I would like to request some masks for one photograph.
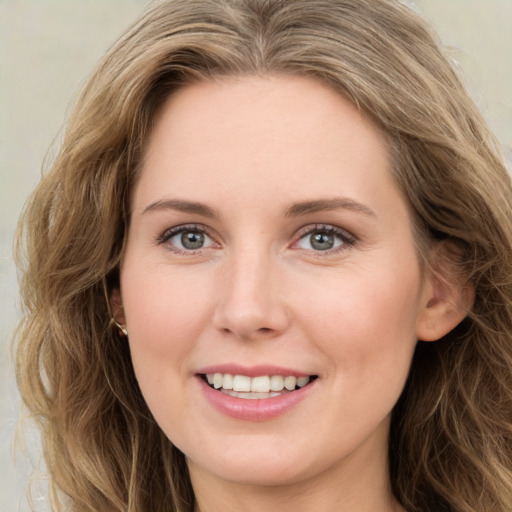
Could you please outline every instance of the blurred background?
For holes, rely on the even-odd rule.
[[[51,162],[67,115],[74,98],[100,56],[147,5],[146,0],[0,0],[0,510],[4,512],[30,511],[26,495],[27,485],[33,485],[34,508],[38,511],[50,511],[43,481],[37,475],[44,475],[36,433],[32,431],[26,438],[25,450],[13,447],[16,430],[22,411],[14,382],[10,343],[18,312],[16,274],[12,260],[12,240],[18,216],[28,195],[38,181],[44,162]],[[512,160],[512,6],[512,0],[418,0],[411,4],[432,22],[466,77],[469,89],[501,142],[510,167]]]

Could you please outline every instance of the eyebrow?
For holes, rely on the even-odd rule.
[[[349,210],[369,216],[376,217],[375,212],[365,205],[348,198],[336,197],[335,198],[321,199],[305,201],[293,204],[286,211],[286,217],[296,217],[318,212],[342,209]]]
[[[295,203],[288,208],[285,213],[285,217],[297,217],[323,211],[343,209],[352,211],[369,216],[376,217],[376,213],[368,207],[358,202],[348,198],[334,197],[336,198],[321,199],[311,200]],[[220,218],[220,215],[212,208],[203,203],[179,199],[165,199],[158,200],[148,205],[142,212],[143,215],[149,212],[169,209],[202,216],[206,218],[215,219]]]
[[[170,209],[186,213],[195,214],[208,218],[219,218],[219,215],[210,207],[202,203],[178,199],[167,199],[156,201],[148,205],[142,212],[143,215],[149,212]]]

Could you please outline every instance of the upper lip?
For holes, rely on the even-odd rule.
[[[313,374],[295,369],[271,365],[261,365],[247,366],[234,363],[227,363],[208,366],[199,369],[196,373],[199,374],[212,374],[216,373],[238,375],[242,375],[251,377],[279,375],[284,376],[304,377],[313,375]]]

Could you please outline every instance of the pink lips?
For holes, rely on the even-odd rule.
[[[248,367],[231,364],[226,365],[219,365],[201,368],[196,375],[197,381],[205,398],[216,410],[223,414],[236,419],[250,421],[266,421],[284,414],[308,396],[311,391],[316,387],[318,379],[300,389],[290,392],[286,392],[276,397],[257,399],[247,399],[234,397],[212,388],[206,383],[201,375],[216,373],[239,375],[245,375],[251,377],[256,377],[264,375],[277,375],[303,377],[309,374],[288,368],[264,365]]]
[[[258,365],[250,367],[236,364],[224,364],[220,365],[215,365],[202,368],[197,371],[197,374],[220,373],[224,374],[229,373],[233,375],[245,375],[251,377],[256,377],[264,375],[290,375],[298,377],[304,376],[308,376],[309,374],[303,372],[288,368],[270,365]]]

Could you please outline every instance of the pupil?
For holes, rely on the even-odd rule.
[[[327,233],[317,233],[312,235],[310,241],[311,241],[311,245],[314,249],[321,250],[326,250],[331,249],[334,245],[334,241],[333,236]]]
[[[182,234],[181,239],[182,245],[187,249],[198,249],[202,247],[204,243],[204,233],[188,231]]]

